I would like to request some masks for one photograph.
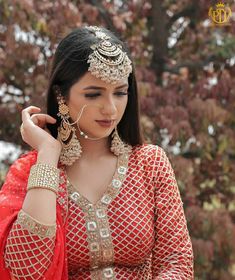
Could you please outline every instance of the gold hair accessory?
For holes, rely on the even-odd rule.
[[[76,130],[73,126],[73,125],[69,123],[69,109],[65,102],[65,101],[61,93],[59,86],[55,85],[54,90],[57,96],[57,99],[59,107],[59,111],[57,115],[61,118],[61,122],[59,127],[58,128],[58,134],[57,138],[60,142],[62,146],[62,150],[60,156],[60,162],[65,165],[72,165],[75,161],[81,157],[82,150],[81,145],[78,139],[76,134]]]
[[[115,84],[119,81],[123,79],[127,79],[129,75],[132,71],[132,65],[131,61],[127,55],[122,49],[122,45],[111,42],[111,37],[102,31],[103,30],[96,26],[89,26],[85,28],[92,32],[93,32],[96,37],[100,39],[100,42],[91,46],[91,48],[93,51],[89,56],[87,62],[90,64],[88,70],[91,74],[100,79],[111,84]]]
[[[31,167],[27,186],[27,190],[38,188],[47,189],[52,191],[56,193],[57,194],[59,182],[59,169],[50,165],[42,163],[37,163]]]

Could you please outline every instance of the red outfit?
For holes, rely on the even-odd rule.
[[[56,235],[49,231],[45,234],[44,229],[24,213],[20,211],[26,193],[27,181],[31,167],[36,161],[37,153],[33,151],[25,155],[15,162],[10,169],[0,195],[0,271],[1,279],[10,280],[10,271],[19,279],[42,279],[69,280],[102,279],[171,280],[175,279],[188,280],[193,279],[193,262],[192,247],[187,228],[181,200],[177,185],[171,165],[163,150],[157,146],[145,144],[133,147],[131,154],[120,157],[117,169],[109,186],[99,201],[95,204],[90,203],[87,199],[77,192],[68,180],[64,168],[60,166],[61,171],[59,191],[57,197],[57,218]],[[26,263],[26,259],[31,261]]]

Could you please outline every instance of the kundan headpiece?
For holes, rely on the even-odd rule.
[[[91,74],[100,79],[104,81],[109,83],[114,84],[123,79],[128,78],[129,74],[132,72],[132,68],[131,61],[127,55],[122,49],[122,45],[111,42],[111,37],[104,33],[99,27],[95,26],[89,26],[85,28],[94,33],[97,38],[101,39],[99,43],[92,45],[91,48],[93,51],[89,56],[87,62],[90,64],[88,70]]]

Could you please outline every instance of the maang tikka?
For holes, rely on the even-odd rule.
[[[59,109],[59,111],[57,115],[61,118],[61,122],[59,127],[58,128],[58,133],[57,140],[59,140],[62,146],[62,150],[60,156],[60,162],[63,164],[68,165],[72,165],[75,161],[81,157],[82,149],[79,141],[76,135],[76,128],[72,126],[69,122],[69,109],[65,102],[64,98],[61,94],[60,88],[56,85],[54,87],[55,95],[56,93]]]
[[[95,37],[101,40],[97,43],[90,46],[93,51],[89,56],[87,61],[89,64],[88,72],[89,70],[92,75],[108,83],[115,84],[119,81],[123,79],[127,79],[129,75],[132,71],[132,63],[127,54],[122,50],[122,46],[119,44],[113,43],[110,36],[109,36],[100,28],[96,26],[87,26],[86,29],[93,33]]]

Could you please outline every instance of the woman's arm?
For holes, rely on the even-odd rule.
[[[6,250],[6,245],[8,241],[10,232],[13,228],[13,225],[16,220],[18,215],[22,208],[23,203],[26,196],[27,183],[30,170],[32,165],[34,165],[37,161],[37,151],[32,151],[22,156],[12,164],[7,174],[5,182],[0,192],[0,271],[1,279],[7,280],[11,280],[10,269],[6,267],[6,262],[4,258]],[[63,228],[64,221],[62,217],[61,209],[57,202],[56,221],[56,233],[55,240],[49,250],[46,247],[48,253],[53,246],[53,256],[50,262],[50,266],[43,276],[46,280],[57,280],[66,279],[66,269],[64,266],[66,262],[65,257],[64,226]],[[37,240],[42,237],[34,235],[35,239]],[[33,257],[30,261],[37,260],[37,258]],[[61,187],[65,188],[64,183],[62,183]],[[39,250],[44,250],[41,246]],[[34,252],[38,255],[38,250]],[[45,245],[46,245],[46,242],[41,242]],[[18,280],[23,278],[14,278]],[[29,245],[33,246],[34,242]],[[34,253],[32,249],[30,253]],[[30,279],[34,279],[31,276]]]
[[[56,193],[50,190],[45,189],[41,188],[35,188],[29,190],[26,195],[22,208],[25,212],[39,221],[43,224],[54,224],[56,220]],[[52,167],[56,167],[59,159],[59,152],[54,150],[50,148],[45,148],[40,151],[39,150],[36,164],[39,163],[47,164]]]
[[[57,168],[61,147],[60,143],[56,139],[51,136],[45,128],[47,122],[54,123],[55,119],[45,114],[38,114],[41,109],[31,106],[22,111],[22,117],[23,123],[21,127],[21,132],[23,140],[36,150],[38,151],[36,165],[31,166],[30,173],[27,185],[27,192],[23,202],[23,205],[18,214],[16,219],[11,226],[6,240],[4,257],[6,266],[9,270],[12,276],[18,279],[40,279],[44,277],[52,263],[53,253],[55,245],[56,235],[56,195],[59,183],[59,171]],[[17,182],[17,178],[11,178],[11,180]]]
[[[56,227],[56,194],[49,190],[36,188],[28,191],[24,200],[22,209],[19,212],[16,220],[13,224],[8,236],[6,244],[4,257],[6,266],[14,277],[18,279],[41,279],[51,264],[55,245]],[[51,166],[56,167],[58,160],[58,155],[49,150],[44,150],[38,154],[36,165],[38,163],[48,164]]]
[[[175,280],[173,279],[182,280],[193,280],[193,257],[192,246],[187,227],[182,203],[173,169],[165,153],[161,148],[157,147],[155,163],[154,177],[155,177],[154,185],[156,191],[155,196],[156,205],[155,212],[155,243],[153,251],[153,271],[155,280]]]

